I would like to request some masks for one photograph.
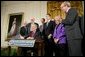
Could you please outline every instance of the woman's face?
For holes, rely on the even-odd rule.
[[[44,23],[44,21],[45,20],[41,19],[41,22]]]
[[[55,20],[55,23],[58,24],[61,22],[59,20]]]
[[[61,21],[61,17],[60,16],[56,16],[55,19],[56,24],[59,24]]]

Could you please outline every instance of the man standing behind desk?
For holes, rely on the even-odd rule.
[[[44,25],[44,31],[43,29],[44,33],[45,46],[45,56],[53,56],[54,43],[52,42],[54,42],[52,37],[54,30],[55,26],[55,22],[53,21],[51,21],[51,16],[52,15],[48,14],[46,16],[47,21]]]
[[[44,34],[43,30],[44,30],[45,18],[41,18],[41,20],[42,26],[41,24],[39,28],[42,35],[42,38],[44,38]]]
[[[70,3],[67,1],[64,2],[60,5],[62,6],[60,6],[62,11],[66,12],[66,16],[65,20],[64,20],[61,22],[66,25],[65,26],[66,31],[65,29],[67,38],[69,53],[69,56],[82,56],[81,49],[81,43],[82,37],[81,32],[79,27],[78,18],[79,18],[78,15],[77,11],[75,9],[71,8]]]

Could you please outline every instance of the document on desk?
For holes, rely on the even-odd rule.
[[[9,46],[13,46],[24,47],[34,47],[35,41],[35,39],[23,40],[16,40],[12,39],[14,40],[10,40],[8,44]]]

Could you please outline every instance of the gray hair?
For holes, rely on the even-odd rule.
[[[66,6],[71,7],[71,5],[69,1],[65,1],[61,4],[64,4]]]

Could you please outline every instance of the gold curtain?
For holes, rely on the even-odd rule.
[[[63,1],[48,1],[47,4],[47,13],[50,13],[52,18],[53,18],[57,15],[61,15],[64,20],[65,18],[65,14],[62,10],[61,12],[60,6]],[[76,8],[78,12],[79,16],[83,15],[83,10],[82,1],[70,1],[71,5],[72,8]]]

